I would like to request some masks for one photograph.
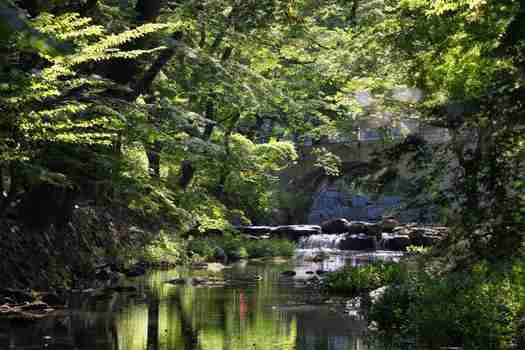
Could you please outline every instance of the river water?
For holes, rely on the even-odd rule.
[[[293,260],[285,261],[240,261],[218,274],[229,282],[225,285],[212,287],[170,284],[165,282],[175,278],[195,277],[204,273],[181,268],[165,271],[153,271],[144,276],[126,280],[124,284],[138,288],[134,292],[93,295],[85,294],[73,296],[70,301],[70,308],[57,316],[30,324],[13,324],[4,321],[0,322],[0,349],[97,350],[267,350],[279,349],[314,350],[351,350],[369,349],[363,335],[365,325],[362,320],[342,313],[341,299],[320,294],[309,280],[315,275],[315,271],[336,269],[345,264],[355,265],[378,259],[396,259],[397,255],[387,252],[370,254],[331,252],[328,259],[319,263],[311,262],[312,251],[302,249]],[[293,277],[282,276],[282,271],[295,270],[297,275]]]

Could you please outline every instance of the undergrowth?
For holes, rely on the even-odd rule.
[[[388,262],[375,262],[370,264],[361,266],[348,266],[334,272],[328,274],[325,280],[324,289],[328,292],[349,294],[353,296],[367,292],[402,279],[402,269],[398,263]]]
[[[436,275],[422,269],[414,271],[391,284],[377,303],[372,305],[369,314],[370,320],[376,327],[381,339],[399,343],[410,339],[419,346],[430,349],[448,347],[460,347],[465,350],[502,349],[523,349],[525,336],[525,265],[522,259],[502,266],[492,266],[484,262],[479,263],[467,270],[453,272],[443,276]]]
[[[294,243],[285,239],[277,239],[255,240],[248,239],[241,236],[231,235],[230,236],[220,237],[196,238],[188,242],[188,254],[194,260],[209,260],[219,255],[223,254],[230,260],[250,258],[285,256],[293,256],[295,247]]]

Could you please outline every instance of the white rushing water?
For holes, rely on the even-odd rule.
[[[346,234],[341,234],[337,235],[331,234],[320,234],[316,235],[312,235],[307,237],[301,237],[299,241],[299,249],[339,249],[339,245],[341,241],[345,238]]]

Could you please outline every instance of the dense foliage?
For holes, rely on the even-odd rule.
[[[373,290],[398,281],[402,279],[403,275],[403,271],[398,263],[380,261],[361,266],[349,266],[329,274],[324,282],[324,289],[329,292],[342,293],[357,296],[365,294]]]
[[[389,286],[380,300],[371,307],[370,318],[389,342],[398,343],[409,340],[425,347],[459,346],[465,349],[500,349],[521,348],[525,334],[523,324],[524,265],[521,261],[516,263],[491,269],[485,264],[476,264],[471,269],[450,274],[446,276],[439,276],[422,270],[414,271]]]
[[[449,138],[432,147],[413,136],[383,152],[384,164],[402,162],[401,153],[411,153],[415,162],[410,195],[416,202],[439,204],[440,217],[453,228],[438,252],[431,252],[438,274],[418,274],[390,288],[374,314],[381,328],[424,339],[433,345],[496,348],[519,347],[525,312],[521,281],[525,222],[525,123],[523,103],[525,95],[525,2],[521,0],[272,0],[147,1],[87,0],[20,1],[0,0],[0,222],[9,221],[10,232],[52,232],[55,236],[45,242],[64,241],[58,232],[68,227],[77,207],[98,206],[133,212],[154,227],[177,233],[193,229],[199,231],[253,222],[279,221],[278,207],[292,207],[301,194],[280,193],[278,172],[299,159],[293,142],[354,139],[359,126],[377,127],[388,141],[389,129],[404,115],[447,130]],[[328,278],[335,289],[348,291],[367,290],[391,281],[391,267],[372,266],[366,269],[349,269]],[[232,237],[220,242],[200,238],[191,243],[196,253],[206,258],[219,247],[233,257],[271,255],[268,245]],[[333,178],[342,174],[342,164],[336,156],[318,147],[314,165]],[[293,248],[283,243],[277,250],[286,256]],[[500,263],[508,268],[496,277]],[[160,237],[157,246],[168,245]],[[143,254],[155,257],[155,250]]]
[[[241,236],[228,236],[217,238],[197,238],[188,242],[188,251],[192,260],[204,260],[215,259],[217,256],[226,257],[228,261],[234,261],[247,258],[280,257],[290,257],[294,254],[295,244],[287,239],[271,239],[255,240],[244,238]]]

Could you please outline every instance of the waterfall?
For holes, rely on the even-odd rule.
[[[331,234],[318,234],[300,238],[299,243],[299,249],[322,249],[320,248],[329,249],[338,249],[340,243],[346,236],[346,234],[341,234],[337,235]]]

